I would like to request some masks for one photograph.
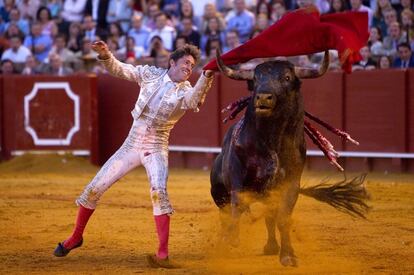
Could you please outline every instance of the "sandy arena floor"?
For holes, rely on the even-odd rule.
[[[92,166],[85,160],[72,157],[44,156],[25,156],[0,164],[0,274],[134,274],[138,273],[153,274],[219,274],[361,274],[414,274],[414,175],[394,175],[368,174],[367,187],[373,197],[370,204],[373,208],[366,220],[354,219],[310,198],[300,197],[293,215],[292,241],[300,265],[296,268],[285,268],[281,266],[276,256],[263,256],[262,251],[266,238],[264,221],[261,217],[263,207],[259,204],[254,205],[251,216],[242,217],[240,248],[226,249],[217,247],[219,227],[218,211],[209,195],[209,173],[205,171],[171,169],[170,173],[169,194],[177,213],[172,218],[170,245],[170,253],[172,258],[185,267],[174,271],[149,269],[143,254],[155,251],[157,243],[145,172],[142,168],[134,171],[119,182],[103,196],[100,206],[92,217],[84,235],[85,241],[82,248],[74,250],[65,258],[57,258],[52,255],[53,250],[58,242],[64,240],[71,232],[77,211],[74,200],[98,169]],[[339,176],[332,173],[307,173],[303,176],[303,184],[317,184],[326,176]],[[253,223],[252,218],[260,218]]]

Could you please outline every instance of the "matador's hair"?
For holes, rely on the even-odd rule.
[[[183,56],[190,55],[194,58],[196,64],[199,62],[200,58],[200,51],[196,46],[188,44],[185,44],[185,45],[177,49],[173,52],[170,55],[170,60],[174,60],[174,62],[177,62],[178,60],[179,59],[183,57]]]

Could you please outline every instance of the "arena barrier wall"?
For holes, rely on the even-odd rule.
[[[98,128],[97,107],[97,77],[75,75],[77,76],[63,77],[39,76],[35,77],[21,76],[12,76],[4,77],[2,82],[3,98],[1,107],[2,125],[2,156],[6,159],[14,155],[22,154],[27,151],[43,152],[56,151],[70,151],[82,155],[91,155],[91,161],[97,164],[99,159],[98,146],[99,142],[97,132]]]
[[[0,113],[0,138],[2,157],[9,157],[14,153],[29,150],[79,150],[91,154],[92,162],[102,165],[121,145],[129,131],[132,121],[131,111],[139,94],[139,86],[135,83],[119,79],[103,73],[97,77],[76,76],[64,78],[48,77],[27,77],[19,76],[4,78],[0,87],[0,102],[2,109]],[[393,172],[406,171],[414,171],[414,130],[412,126],[414,119],[414,70],[380,70],[376,71],[356,72],[349,75],[341,73],[329,73],[321,78],[303,81],[302,88],[306,110],[338,128],[346,130],[354,138],[360,142],[360,146],[345,143],[319,125],[314,124],[325,136],[331,140],[336,150],[341,153],[340,164],[349,171],[368,171],[372,170]],[[170,167],[209,168],[220,149],[222,139],[228,128],[240,119],[241,113],[236,119],[225,124],[221,121],[229,114],[222,114],[221,110],[229,104],[243,96],[249,95],[246,82],[232,80],[216,73],[213,86],[199,112],[188,111],[172,131],[170,141]],[[74,93],[80,97],[81,129],[72,136],[70,145],[35,145],[33,136],[24,126],[25,120],[24,97],[32,93],[35,82],[69,82]],[[38,139],[46,139],[51,135],[57,139],[63,140],[74,125],[73,103],[61,88],[42,91],[31,99],[29,109],[36,117],[31,120],[37,124]],[[308,140],[308,157],[307,168],[336,170],[315,146]],[[49,113],[58,114],[58,118],[53,119]],[[194,76],[191,80],[193,85],[198,76]]]

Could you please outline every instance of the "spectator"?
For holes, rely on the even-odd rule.
[[[181,0],[164,0],[163,2],[163,6],[162,11],[166,13],[168,16],[173,17],[179,17]]]
[[[79,62],[75,56],[74,52],[68,49],[67,46],[66,41],[66,37],[62,34],[58,34],[60,35],[57,35],[54,42],[54,46],[53,46],[49,55],[54,54],[55,54],[59,55],[61,59],[65,66],[76,67],[80,67],[75,63]]]
[[[202,34],[205,34],[207,28],[210,20],[211,18],[215,18],[217,20],[218,24],[218,28],[221,32],[225,29],[226,25],[225,21],[221,13],[216,10],[216,6],[212,3],[208,3],[205,7],[201,22],[201,26],[199,26],[199,29]]]
[[[10,10],[9,17],[10,21],[4,24],[4,29],[6,30],[9,26],[11,24],[16,24],[20,30],[21,30],[24,35],[28,35],[30,32],[30,28],[29,21],[26,19],[22,19],[20,15],[20,11],[16,8],[14,8]]]
[[[120,48],[117,52],[118,54],[118,56],[120,56],[122,60],[126,60],[130,57],[134,57],[134,59],[138,59],[142,57],[144,55],[145,51],[145,49],[141,46],[137,46],[133,37],[127,37],[126,39],[126,43],[125,47]]]
[[[371,54],[368,46],[365,46],[360,49],[360,53],[362,57],[362,60],[352,65],[352,71],[363,70],[371,70],[376,68],[376,64],[372,58],[371,59]]]
[[[156,25],[155,20],[156,22],[156,16],[160,13],[160,9],[159,4],[158,4],[155,2],[150,2],[150,3],[147,10],[149,12],[144,16],[143,21],[143,26],[144,26],[151,31],[155,30],[156,29]]]
[[[205,57],[206,61],[213,59],[216,55],[216,51],[218,48],[221,52],[222,50],[222,44],[220,39],[215,38],[211,38],[207,40],[205,52]]]
[[[320,13],[327,13],[329,10],[330,6],[328,1],[326,0],[298,0],[296,1],[299,8],[306,8],[311,6],[314,5],[317,7]]]
[[[389,56],[383,55],[379,57],[377,66],[379,70],[380,69],[390,69],[392,64],[391,58]]]
[[[96,59],[97,55],[95,51],[92,50],[92,41],[86,37],[82,39],[80,52],[79,51],[75,53],[75,57],[78,59],[81,66],[77,69],[81,71],[90,72],[92,71],[96,63]]]
[[[276,1],[272,4],[271,8],[270,21],[271,24],[273,24],[282,18],[283,16],[286,12],[286,7],[284,2],[282,1]]]
[[[153,58],[154,58],[158,55],[162,55],[169,54],[168,50],[165,49],[164,44],[161,37],[157,36],[155,36],[151,38],[148,51],[148,55]]]
[[[198,0],[194,1],[195,0],[191,1],[193,6],[194,15],[200,18],[202,17],[205,12],[205,9],[206,5],[212,5],[210,4],[216,5],[221,1],[219,0]],[[229,0],[223,0],[226,1],[231,1]],[[189,0],[184,0],[187,1]]]
[[[87,0],[65,0],[63,6],[61,16],[63,20],[59,27],[60,32],[67,33],[70,25],[74,22],[81,23],[84,16],[84,12]]]
[[[106,40],[106,38],[107,34],[105,30],[97,28],[96,23],[93,19],[91,15],[86,15],[83,20],[83,26],[82,24],[83,29],[84,37],[86,37],[93,42],[95,41],[102,40]]]
[[[174,50],[175,50],[185,45],[185,44],[189,44],[188,38],[186,36],[178,35],[175,40],[174,45]]]
[[[238,33],[236,32],[238,31],[228,31],[226,34],[226,41],[224,48],[223,46],[223,51],[224,53],[229,51],[239,46],[240,46],[240,42]]]
[[[49,63],[44,66],[41,73],[45,74],[57,76],[64,76],[68,75],[73,74],[73,70],[70,68],[64,65],[59,55],[54,53],[51,53],[48,58],[49,59]]]
[[[42,33],[43,35],[47,35],[51,37],[55,37],[58,33],[58,29],[56,24],[52,18],[52,16],[50,10],[46,7],[40,7],[37,12],[36,16],[36,20],[41,24],[42,28]]]
[[[329,13],[336,13],[343,12],[347,10],[348,10],[347,2],[344,0],[332,0],[331,3],[330,8],[328,12]]]
[[[118,22],[114,22],[109,24],[109,36],[117,40],[117,44],[121,47],[124,47],[126,43],[126,38],[124,34],[123,30]]]
[[[401,23],[403,30],[405,30],[407,37],[407,41],[412,41],[414,37],[414,25],[413,23],[414,13],[412,10],[408,9],[404,9],[401,13]]]
[[[122,56],[119,56],[118,51],[120,48],[119,44],[118,43],[118,39],[114,37],[110,36],[107,41],[107,44],[109,49],[114,56],[118,59],[122,59]]]
[[[380,25],[381,30],[381,34],[382,33],[384,37],[388,35],[388,30],[392,23],[397,22],[398,22],[397,13],[395,9],[391,8],[386,8],[388,9],[384,9],[383,13],[385,24],[385,26],[381,27]]]
[[[182,31],[178,34],[181,36],[185,36],[189,42],[189,43],[198,47],[199,49],[200,45],[200,40],[201,36],[199,32],[193,29],[193,21],[188,17],[184,17],[181,22],[182,24]]]
[[[34,55],[39,62],[43,62],[47,57],[51,49],[53,42],[50,36],[42,34],[42,26],[40,22],[35,22],[32,24],[31,31],[31,35],[25,38],[24,45],[31,50]]]
[[[4,35],[3,35],[6,39],[10,39],[12,36],[17,35],[23,40],[25,37],[24,33],[20,30],[16,23],[12,22],[10,22],[10,23],[5,31]]]
[[[351,10],[354,11],[363,12],[367,12],[368,14],[368,22],[369,28],[372,24],[373,18],[373,10],[368,7],[362,4],[362,0],[350,0]]]
[[[368,45],[373,56],[377,56],[382,55],[384,51],[383,48],[382,37],[380,29],[377,27],[371,27],[370,30],[370,34],[368,42]]]
[[[131,22],[132,27],[128,32],[128,36],[133,37],[136,45],[142,47],[147,50],[148,48],[148,38],[151,30],[144,26],[143,25],[142,19],[143,19],[141,14],[136,14],[132,17]]]
[[[191,2],[187,0],[186,0],[181,3],[180,13],[178,18],[179,22],[175,24],[174,24],[179,31],[183,31],[184,26],[183,26],[182,22],[185,18],[189,18],[191,21],[192,25],[195,30],[197,30],[201,23],[201,21],[200,17],[194,15],[193,10],[193,6]]]
[[[412,51],[410,45],[407,43],[400,43],[398,46],[398,57],[394,60],[392,68],[400,68],[404,69],[409,68],[413,68],[414,66],[414,58],[412,55]]]
[[[220,27],[220,19],[216,17],[213,17],[209,19],[207,27],[204,34],[201,36],[201,40],[200,44],[203,53],[206,53],[206,45],[208,40],[220,40],[220,44],[223,45],[225,44],[225,34]]]
[[[254,14],[247,10],[245,0],[234,0],[234,8],[226,17],[227,27],[227,31],[234,30],[238,31],[240,43],[246,42],[249,38],[251,32],[255,24],[255,19]]]
[[[401,1],[396,1],[399,2],[396,6],[397,15],[398,14],[400,18],[401,16],[401,14],[404,9],[414,10],[413,9],[413,4],[411,0],[399,0]]]
[[[93,21],[96,22],[96,27],[99,31],[100,32],[105,32],[107,27],[107,23],[106,19],[108,10],[109,2],[109,0],[87,0],[85,7],[85,12],[84,10],[85,15],[89,15],[92,16]]]
[[[175,39],[176,35],[176,30],[172,27],[167,25],[167,18],[165,14],[163,13],[159,13],[156,17],[156,29],[150,32],[149,37],[148,39],[151,40],[154,36],[158,36],[161,37],[165,49],[169,50],[170,52],[173,48],[173,43]]]
[[[40,73],[37,62],[33,55],[29,55],[26,59],[25,65],[23,69],[21,74],[24,75],[36,75]]]
[[[109,24],[116,23],[120,24],[121,27],[123,32],[124,33],[129,32],[128,31],[130,27],[130,18],[132,18],[133,14],[133,9],[132,7],[133,1],[129,0],[110,0],[109,3],[108,11],[106,16],[106,20]]]
[[[169,66],[169,53],[162,53],[164,54],[157,55],[154,59],[154,66],[161,68],[163,68],[167,69]]]
[[[62,8],[62,1],[60,0],[48,0],[47,3],[47,7],[49,10],[53,19],[59,19],[58,16],[59,18]]]
[[[267,17],[269,21],[270,19],[271,11],[271,7],[269,2],[266,0],[259,0],[259,1],[256,6],[256,10],[255,13],[256,17],[260,14],[265,14]]]
[[[257,31],[261,32],[269,27],[269,21],[267,15],[262,13],[263,14],[258,14],[256,18],[256,23],[254,29],[255,30],[259,30]]]
[[[31,55],[32,55],[31,51],[26,47],[22,45],[22,41],[20,37],[16,35],[10,38],[10,48],[4,51],[1,57],[1,60],[10,60],[14,63],[22,63],[26,62],[27,57]]]
[[[0,7],[0,15],[3,22],[9,22],[9,16],[11,11],[15,6],[15,1],[13,0],[4,0],[4,6]]]
[[[383,41],[384,52],[385,54],[390,56],[395,57],[397,53],[397,46],[401,43],[406,42],[406,38],[405,33],[401,31],[400,24],[397,22],[392,22],[389,28],[389,35],[384,38]]]
[[[6,75],[16,74],[15,73],[14,65],[12,61],[8,59],[6,59],[1,61],[1,74]]]
[[[21,18],[26,19],[30,21],[34,21],[36,18],[36,14],[40,6],[40,1],[38,0],[20,0],[19,2],[18,0],[17,8],[18,8],[20,12]]]
[[[372,26],[380,28],[382,31],[382,33],[387,33],[383,31],[386,31],[387,27],[387,25],[385,21],[384,12],[385,11],[389,9],[392,9],[392,6],[390,0],[378,0],[378,4],[375,12],[373,16],[373,21]]]
[[[80,23],[76,22],[72,22],[69,27],[69,36],[67,40],[67,45],[68,49],[75,53],[79,51],[81,48],[81,42],[83,37],[82,32],[82,28]]]
[[[311,62],[309,55],[299,55],[297,59],[297,65],[300,67],[310,68],[317,69],[319,65]]]

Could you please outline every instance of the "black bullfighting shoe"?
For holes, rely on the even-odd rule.
[[[167,257],[166,259],[161,259],[159,258],[155,255],[151,254],[147,254],[146,257],[148,263],[150,267],[154,268],[158,268],[175,269],[180,268],[182,267],[178,264],[172,261]]]
[[[68,249],[63,246],[63,241],[62,243],[58,243],[58,245],[54,251],[54,255],[57,257],[65,257],[70,251],[74,249],[82,246],[83,242],[83,238],[82,238],[79,243],[74,246],[73,248],[69,249]]]

